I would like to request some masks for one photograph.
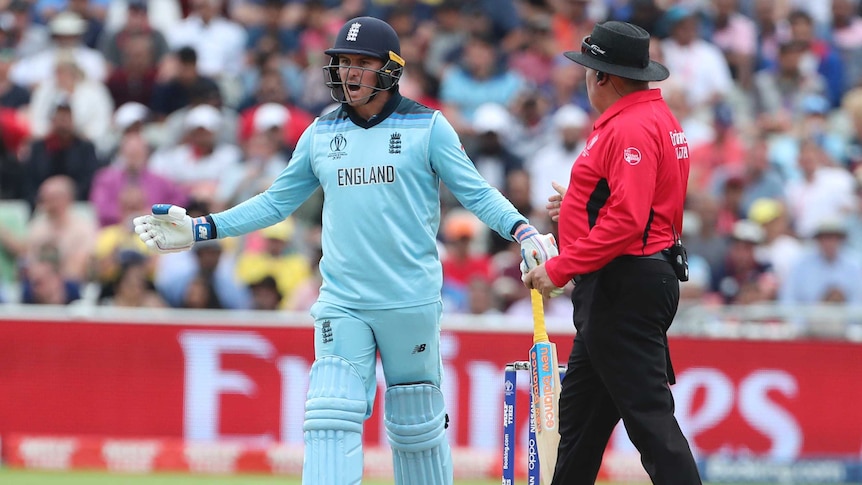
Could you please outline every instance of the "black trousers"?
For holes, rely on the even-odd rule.
[[[559,427],[561,438],[553,485],[595,484],[603,454],[615,425],[622,418],[631,440],[641,454],[641,462],[655,485],[699,485],[701,480],[688,444],[674,416],[674,401],[669,387],[674,381],[667,343],[666,333],[678,308],[679,283],[669,262],[653,259],[622,257],[614,260],[599,271],[578,278],[572,297],[574,308],[574,322],[577,332],[561,391]]]

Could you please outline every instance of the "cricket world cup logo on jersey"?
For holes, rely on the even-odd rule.
[[[347,139],[341,134],[337,134],[330,142],[330,152],[328,157],[333,160],[338,160],[347,155],[346,151]]]

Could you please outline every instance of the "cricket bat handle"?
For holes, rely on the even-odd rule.
[[[534,334],[533,339],[534,343],[543,342],[548,342],[549,338],[546,329],[543,305],[543,299],[538,290],[532,289],[530,293],[531,295],[531,300],[533,316]]]

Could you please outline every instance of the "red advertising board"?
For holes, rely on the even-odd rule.
[[[116,322],[0,320],[0,437],[20,435],[96,436],[131,439],[160,438],[202,442],[239,440],[247,444],[301,445],[304,400],[313,351],[311,330],[308,326],[218,325],[172,323],[148,324]],[[679,383],[673,387],[679,421],[699,457],[717,454],[784,459],[836,456],[858,459],[862,454],[862,345],[820,341],[744,341],[674,338],[670,344]],[[474,331],[448,328],[444,333],[442,347],[445,370],[444,392],[449,406],[451,440],[455,446],[496,453],[502,440],[503,367],[506,362],[525,359],[532,340],[529,333]],[[526,373],[519,380],[519,439],[526,438],[528,381]],[[374,447],[386,441],[378,408],[366,426],[366,442]],[[632,447],[618,429],[609,447],[623,452]],[[571,347],[571,335],[555,337],[563,362]]]

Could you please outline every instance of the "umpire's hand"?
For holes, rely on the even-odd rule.
[[[562,199],[566,192],[566,188],[556,182],[552,182],[552,186],[556,193],[548,198],[548,203],[546,207],[549,216],[553,222],[558,222],[559,218]]]
[[[559,296],[563,291],[563,289],[556,286],[551,280],[548,275],[544,263],[534,268],[522,276],[522,279],[525,285],[529,289],[535,289],[539,291],[543,297],[548,298]]]

